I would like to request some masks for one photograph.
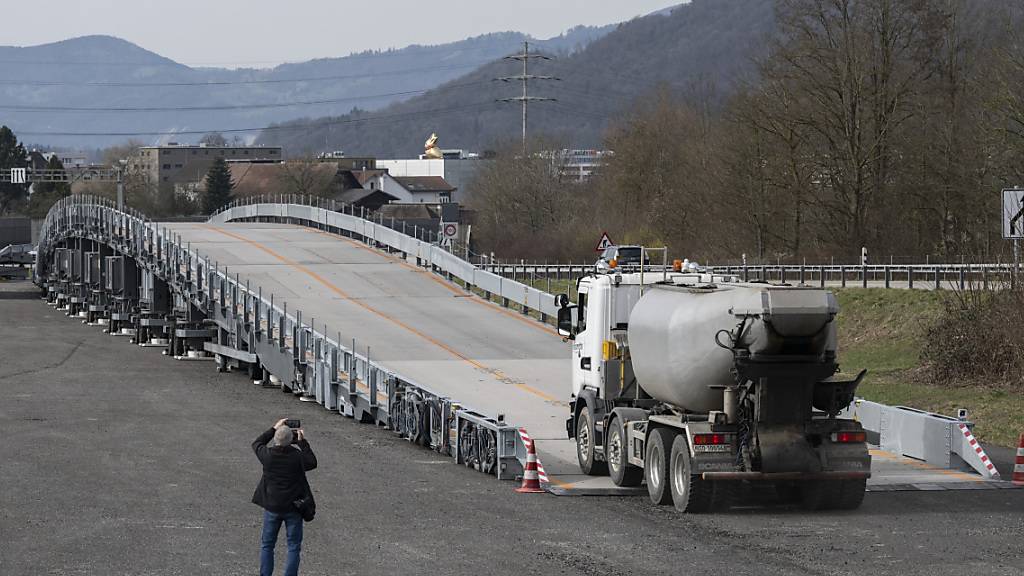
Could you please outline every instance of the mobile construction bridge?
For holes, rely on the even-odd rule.
[[[34,277],[48,301],[66,313],[143,346],[151,346],[180,361],[212,361],[221,370],[244,370],[257,385],[280,387],[326,409],[392,430],[409,440],[452,457],[454,461],[507,480],[521,475],[529,436],[536,440],[542,466],[541,480],[553,492],[567,494],[624,493],[606,478],[583,476],[578,469],[574,442],[565,436],[570,371],[569,348],[544,321],[557,313],[554,296],[474,265],[436,244],[424,230],[370,218],[349,206],[313,198],[280,196],[235,202],[202,223],[159,223],[101,198],[74,195],[55,204],[42,227]],[[969,437],[969,423],[953,418],[862,402],[854,406],[877,444],[869,490],[1004,487]]]

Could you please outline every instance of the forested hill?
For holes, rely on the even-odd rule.
[[[87,36],[44,45],[25,47],[0,46],[0,117],[28,142],[52,145],[95,148],[124,141],[127,136],[104,136],[119,133],[206,131],[261,127],[302,116],[343,114],[357,107],[374,110],[436,86],[519,49],[527,36],[517,32],[499,32],[432,46],[414,45],[399,49],[363,52],[344,57],[324,58],[266,68],[197,68],[181,64],[121,39],[107,36]],[[535,41],[542,49],[567,56],[613,29],[612,25],[597,27],[576,27],[557,37]],[[199,135],[164,135],[163,140],[196,141]],[[46,136],[46,132],[95,133],[88,136]],[[137,138],[150,144],[160,140],[156,135],[142,134]],[[119,110],[91,111],[80,108],[99,108]],[[298,106],[296,102],[324,102]],[[255,109],[251,104],[272,105]],[[145,111],[123,110],[143,107]]]
[[[541,102],[531,105],[529,123],[531,135],[546,135],[572,148],[598,147],[610,118],[629,108],[636,98],[662,85],[678,91],[699,90],[727,94],[737,79],[754,72],[754,58],[765,51],[766,38],[774,29],[774,2],[767,0],[696,0],[678,7],[625,22],[576,53],[542,61],[532,60],[530,74],[555,76],[558,80],[531,82],[531,96],[556,98],[558,102]],[[520,105],[495,101],[522,94],[520,82],[495,82],[495,78],[521,74],[521,63],[498,59],[435,90],[374,112],[354,111],[348,115],[305,119],[264,131],[258,142],[285,146],[291,156],[327,150],[345,150],[348,154],[406,157],[421,153],[425,138],[436,131],[442,147],[480,151],[520,136],[521,112]]]

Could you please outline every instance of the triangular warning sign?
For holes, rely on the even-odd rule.
[[[614,245],[607,232],[603,232],[599,242],[595,248],[595,252],[603,252],[605,249]]]

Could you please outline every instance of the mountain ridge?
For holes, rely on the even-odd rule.
[[[98,147],[123,142],[131,133],[168,132],[162,136],[140,134],[139,139],[147,144],[179,139],[173,133],[260,127],[295,118],[342,114],[355,109],[374,110],[408,97],[409,93],[427,90],[520,49],[523,39],[567,55],[611,30],[615,24],[599,27],[575,27],[558,36],[539,41],[516,31],[483,34],[445,44],[415,45],[383,51],[365,51],[341,57],[328,57],[265,68],[243,68],[189,67],[114,36],[90,35],[29,47],[0,46],[0,112],[5,122],[26,141],[65,147]],[[82,112],[26,109],[84,107],[129,108],[218,107],[239,106],[238,110]],[[245,104],[271,104],[277,108],[245,109]],[[98,136],[59,136],[52,133],[94,133]],[[319,105],[293,106],[294,102],[325,102]],[[199,135],[188,135],[180,140],[197,140]]]
[[[537,102],[530,107],[530,132],[571,148],[599,148],[612,119],[628,112],[635,101],[661,86],[679,92],[706,92],[719,100],[728,96],[737,82],[756,73],[756,57],[763,52],[767,36],[774,31],[774,3],[763,0],[696,0],[618,24],[614,30],[590,42],[581,50],[551,61],[531,63],[531,73],[557,77],[558,81],[531,83],[530,95],[555,98],[557,102]],[[494,61],[418,96],[389,105],[373,114],[363,111],[332,117],[310,117],[291,123],[282,123],[262,133],[256,142],[283,146],[293,154],[314,154],[320,151],[338,149],[358,155],[385,157],[413,157],[422,151],[422,142],[432,133],[439,134],[441,147],[481,151],[519,139],[521,118],[519,105],[496,103],[521,94],[519,83],[493,82],[497,78],[521,74],[520,63]]]

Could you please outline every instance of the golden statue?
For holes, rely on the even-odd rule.
[[[437,145],[438,136],[433,132],[425,143],[424,157],[428,159],[443,159],[443,154],[441,150]]]

